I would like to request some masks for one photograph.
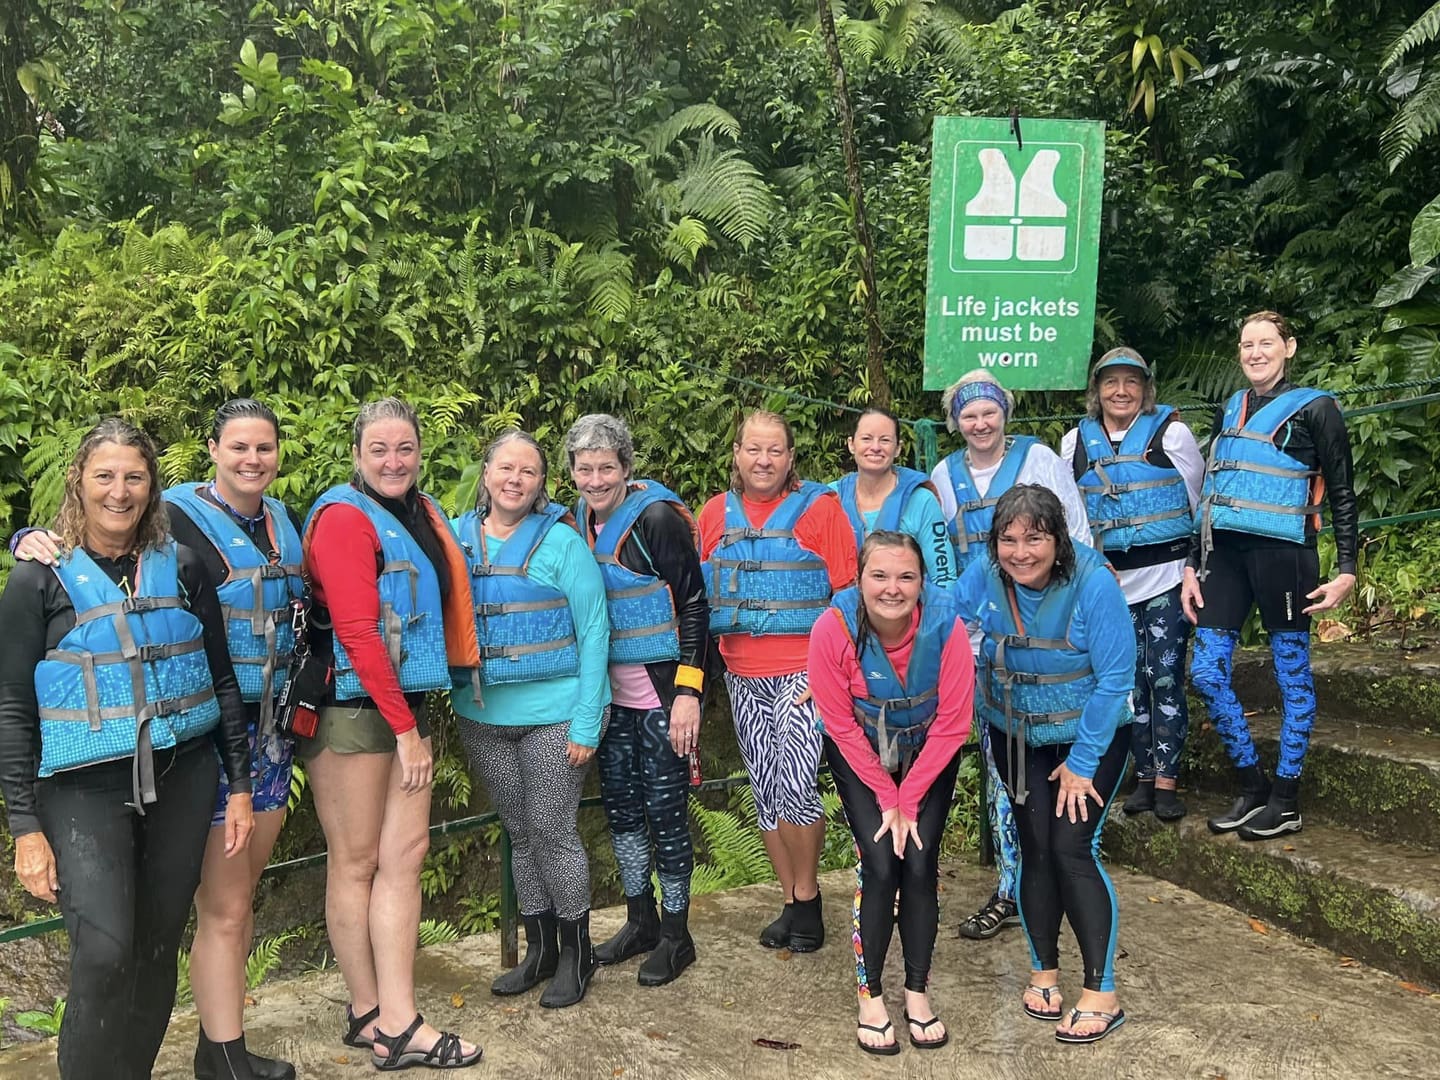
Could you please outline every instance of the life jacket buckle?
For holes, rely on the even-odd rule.
[[[123,603],[123,610],[127,613],[143,613],[160,610],[162,597],[139,596],[127,598]]]
[[[166,655],[166,646],[155,644],[145,644],[137,648],[137,659],[143,663],[155,662],[164,659]]]
[[[747,572],[761,572],[763,569],[763,563],[758,560],[739,560],[734,565],[735,569]]]

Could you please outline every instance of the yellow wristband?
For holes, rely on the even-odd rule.
[[[704,685],[704,673],[702,669],[685,665],[681,665],[676,668],[675,683],[676,687],[686,687],[701,692]]]

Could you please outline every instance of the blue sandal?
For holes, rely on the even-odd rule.
[[[1096,1031],[1080,1034],[1056,1031],[1055,1038],[1062,1043],[1083,1044],[1097,1042],[1104,1038],[1125,1021],[1125,1014],[1122,1008],[1114,1012],[1084,1010],[1072,1007],[1064,1022],[1072,1026],[1078,1022],[1089,1020],[1103,1020],[1105,1026]]]

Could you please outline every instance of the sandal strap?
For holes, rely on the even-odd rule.
[[[885,1034],[893,1029],[893,1022],[888,1020],[882,1025],[872,1025],[857,1021],[857,1027],[861,1029],[867,1030],[881,1035]]]
[[[416,1016],[405,1030],[398,1035],[388,1035],[382,1032],[378,1025],[374,1030],[374,1047],[386,1050],[385,1058],[389,1059],[406,1051],[412,1038],[424,1023],[424,1017],[417,1012]]]
[[[434,1063],[446,1068],[462,1061],[465,1057],[460,1036],[450,1032],[441,1032],[440,1037],[424,1057],[427,1064]]]
[[[972,915],[966,920],[988,930],[998,925],[1007,918],[1012,917],[1015,912],[1014,902],[1001,899],[997,899],[988,904]]]
[[[918,1026],[922,1032],[928,1029],[941,1021],[937,1014],[928,1020],[922,1020],[906,1015],[906,1023]]]
[[[1114,1021],[1119,1016],[1119,1011],[1111,1012],[1092,1010],[1081,1010],[1077,1008],[1072,1008],[1066,1018],[1066,1024],[1072,1026],[1079,1021],[1098,1020],[1108,1024]]]
[[[1052,996],[1061,996],[1061,990],[1059,984],[1054,984],[1046,986],[1040,986],[1032,983],[1025,986],[1025,991],[1035,993],[1041,995],[1046,1005],[1050,1004]]]
[[[347,1030],[342,1040],[348,1045],[355,1045],[354,1040],[358,1039],[361,1029],[379,1017],[380,1010],[378,1005],[358,1017],[353,1010],[353,1003],[346,1005],[346,1018],[348,1025]]]

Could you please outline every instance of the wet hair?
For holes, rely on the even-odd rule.
[[[1049,488],[1036,484],[1016,484],[1002,495],[995,506],[991,529],[987,544],[990,557],[1006,586],[1014,583],[1009,574],[999,565],[998,548],[1000,535],[1016,521],[1025,521],[1033,528],[1054,538],[1057,550],[1052,578],[1068,582],[1075,570],[1077,558],[1061,502]]]
[[[566,435],[564,446],[569,468],[574,469],[576,455],[585,452],[614,451],[623,473],[628,477],[632,469],[634,456],[633,440],[626,423],[610,414],[588,414],[577,419]]]
[[[511,442],[519,442],[531,447],[536,451],[540,461],[540,483],[529,513],[543,511],[550,503],[546,488],[548,477],[548,463],[544,451],[532,434],[514,427],[495,438],[488,446],[484,457],[481,475],[477,485],[476,508],[483,518],[490,509],[490,496],[484,482],[484,474],[501,448]]]
[[[1102,412],[1099,391],[1100,378],[1103,370],[1118,357],[1133,357],[1145,364],[1144,370],[1128,365],[1119,366],[1121,370],[1127,370],[1139,374],[1143,381],[1142,399],[1140,413],[1146,415],[1154,413],[1157,400],[1155,379],[1148,363],[1138,351],[1129,347],[1122,346],[1111,350],[1102,355],[1091,370],[1085,398],[1086,412],[1091,419],[1100,419]]]
[[[942,399],[942,410],[948,431],[955,432],[959,430],[958,417],[953,410],[955,401],[962,387],[973,383],[984,382],[992,384],[999,389],[1005,400],[1004,414],[1007,420],[1014,411],[1015,402],[1013,394],[1002,386],[996,378],[984,369],[978,369],[967,373],[945,390]]]
[[[134,551],[158,547],[169,534],[169,517],[163,500],[157,451],[153,442],[147,434],[118,417],[110,417],[103,420],[83,437],[74,458],[66,471],[63,496],[54,529],[67,549],[84,546],[86,515],[81,490],[85,468],[94,452],[106,443],[136,449],[144,460],[150,481],[149,497],[138,523],[134,540]]]
[[[897,446],[902,436],[901,423],[897,416],[888,409],[877,405],[871,404],[864,409],[856,419],[856,423],[852,431],[852,435],[857,431],[860,421],[866,417],[874,415],[883,417],[890,421],[894,428]]]
[[[352,447],[360,448],[365,430],[373,423],[385,420],[401,420],[409,424],[415,432],[417,445],[421,437],[418,413],[409,403],[397,397],[391,396],[364,404],[357,414],[353,427]]]
[[[747,414],[739,423],[734,440],[734,449],[738,450],[746,429],[751,423],[776,425],[783,429],[787,450],[792,451],[792,461],[782,489],[787,492],[795,490],[800,486],[800,479],[794,465],[793,453],[794,447],[794,435],[788,420],[778,413],[762,410],[756,410]],[[730,490],[743,494],[743,480],[739,469],[732,459]]]
[[[1261,321],[1269,321],[1274,324],[1284,340],[1294,340],[1295,336],[1286,317],[1272,310],[1261,310],[1245,316],[1240,323],[1241,333],[1250,324]]]
[[[252,398],[238,398],[227,401],[216,410],[212,421],[210,439],[218,443],[225,427],[231,420],[255,418],[269,422],[275,430],[277,444],[280,438],[278,418],[273,410],[264,404]]]
[[[910,551],[915,557],[923,584],[926,569],[922,550],[914,537],[902,532],[887,530],[877,530],[866,537],[859,550],[856,582],[858,587],[869,559],[876,550],[898,548]],[[871,632],[868,615],[862,594],[857,605],[855,645],[857,660],[863,652]]]

